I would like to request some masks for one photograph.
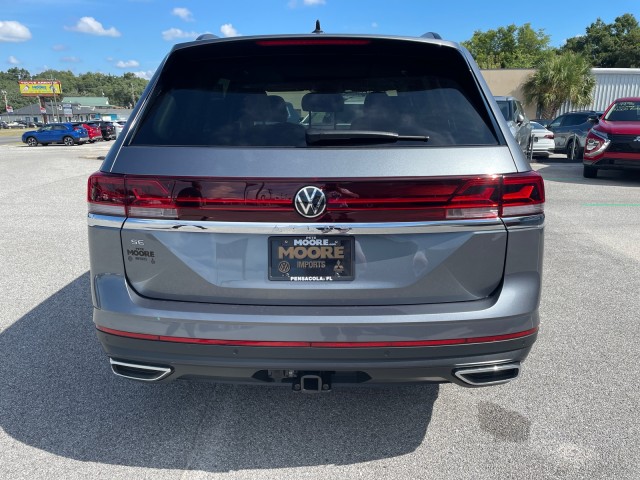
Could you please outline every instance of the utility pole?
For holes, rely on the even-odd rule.
[[[54,109],[55,107],[53,114],[53,121],[56,122],[56,116],[58,113],[57,102],[55,90],[55,86],[53,78],[51,76],[51,89],[53,94],[54,102]]]

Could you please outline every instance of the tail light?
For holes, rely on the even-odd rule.
[[[589,131],[585,142],[584,157],[586,159],[595,160],[599,155],[600,157],[609,146],[610,142],[606,133],[602,132],[593,129]]]
[[[548,133],[550,134],[546,134],[545,133],[544,138],[550,139],[554,139],[554,134],[552,133]]]
[[[301,222],[398,222],[479,219],[533,215],[543,213],[545,197],[543,179],[538,173],[531,171],[524,173],[468,177],[447,177],[427,179],[408,179],[384,180],[366,179],[312,182],[298,179],[252,179],[248,180],[201,178],[178,179],[98,173],[93,174],[88,181],[88,204],[90,213],[143,218],[248,222],[272,221]],[[311,220],[298,216],[293,207],[293,198],[300,188],[311,183],[321,187],[327,199],[327,209],[324,214]]]

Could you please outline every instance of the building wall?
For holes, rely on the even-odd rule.
[[[623,97],[640,97],[640,69],[606,68],[595,68],[591,70],[596,79],[596,86],[594,90],[592,103],[587,107],[581,108],[599,111],[603,111],[613,100]],[[576,109],[568,102],[559,109],[559,114]]]
[[[531,119],[536,118],[536,105],[530,105],[525,103],[524,96],[522,92],[522,86],[527,79],[537,70],[534,69],[490,69],[486,70],[480,70],[491,91],[494,96],[512,96],[518,98],[522,103],[529,118]]]
[[[616,98],[627,97],[640,97],[640,69],[602,68],[592,68],[592,72],[596,79],[596,86],[593,93],[593,100],[591,104],[580,109],[602,111]],[[493,95],[509,95],[520,99],[524,106],[529,118],[537,118],[536,105],[526,104],[522,92],[522,86],[529,76],[535,73],[535,69],[494,69],[490,70],[480,70]],[[556,115],[577,109],[567,102],[559,110]]]

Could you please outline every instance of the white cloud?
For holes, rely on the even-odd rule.
[[[57,44],[52,46],[52,50],[55,51],[60,52],[58,51],[63,51],[67,49],[67,46],[66,46],[62,44]]]
[[[303,6],[313,6],[324,5],[326,4],[326,0],[303,0],[302,2]],[[288,5],[289,8],[294,9],[298,7],[298,0],[289,0]]]
[[[162,32],[162,36],[164,40],[168,41],[176,39],[190,39],[195,40],[199,36],[199,32],[187,32],[177,28],[171,28]]]
[[[189,9],[181,7],[177,7],[172,10],[172,15],[176,16],[187,22],[195,20],[193,18],[192,12]]]
[[[150,80],[151,78],[155,72],[154,70],[146,70],[148,71],[144,71],[132,72],[136,77],[145,79],[146,80]]]
[[[18,65],[22,62],[15,57],[16,56],[10,55],[7,60],[7,64],[8,63],[12,65]]]
[[[32,38],[31,32],[27,27],[20,23],[15,21],[0,21],[0,42],[21,42],[29,40]]]
[[[70,63],[80,63],[81,61],[78,57],[72,56],[65,56],[60,59],[61,62]]]
[[[135,60],[124,61],[120,60],[114,65],[118,68],[123,68],[121,69],[139,67],[139,62]]]
[[[114,26],[106,30],[101,23],[92,17],[82,17],[75,26],[71,27],[64,26],[65,30],[100,36],[120,37],[122,35]]]
[[[238,36],[240,35],[236,29],[234,28],[232,24],[223,24],[220,28],[221,33],[226,37],[233,37]]]

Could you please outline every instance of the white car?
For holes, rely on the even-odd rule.
[[[554,137],[554,133],[547,129],[537,122],[531,122],[533,142],[533,156],[544,156],[548,157],[554,150],[555,146]]]

